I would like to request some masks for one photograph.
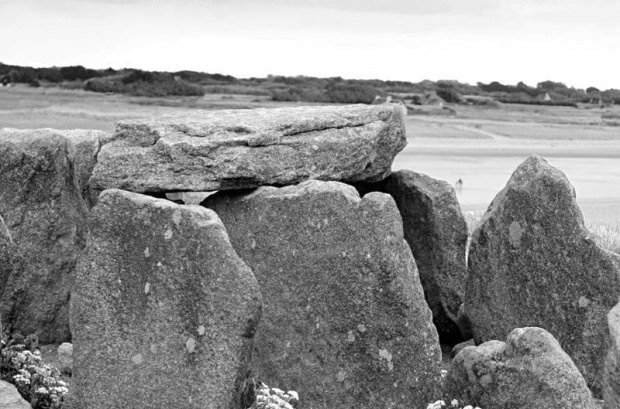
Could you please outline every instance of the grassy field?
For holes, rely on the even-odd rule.
[[[578,200],[588,223],[620,226],[620,121],[620,107],[585,107],[579,108],[505,104],[498,108],[460,105],[451,107],[456,115],[435,115],[441,110],[436,107],[428,109],[427,115],[408,115],[405,120],[409,145],[395,158],[394,169],[409,169],[454,183],[459,179],[463,180],[463,189],[458,192],[463,209],[482,213],[495,194],[501,190],[516,167],[532,153],[539,154],[564,172],[576,188]],[[142,118],[191,109],[206,109],[210,110],[310,105],[305,103],[271,101],[267,96],[245,95],[208,94],[202,97],[150,98],[113,94],[104,94],[54,88],[0,87],[0,127],[74,129],[95,129],[111,132],[120,119]]]
[[[112,132],[120,119],[142,118],[191,109],[206,109],[210,110],[292,106],[311,105],[307,103],[275,102],[264,96],[208,94],[203,97],[178,97],[158,98],[136,97],[118,94],[105,94],[89,92],[81,90],[68,90],[57,88],[32,88],[21,85],[9,87],[0,87],[0,127],[9,127],[23,129],[47,127],[57,129],[92,129]]]

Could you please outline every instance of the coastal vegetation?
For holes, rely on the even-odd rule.
[[[595,87],[580,89],[567,86],[560,82],[544,81],[532,86],[520,82],[515,85],[502,84],[496,81],[472,85],[455,81],[442,80],[436,81],[425,80],[421,82],[344,79],[340,77],[322,78],[306,76],[289,76],[269,75],[264,78],[237,78],[233,76],[192,71],[158,72],[127,68],[116,70],[111,68],[98,70],[77,66],[37,68],[0,63],[0,83],[7,85],[11,83],[24,83],[34,87],[56,86],[66,88],[106,93],[117,93],[149,97],[182,96],[199,96],[210,93],[266,96],[275,101],[284,101],[326,103],[372,103],[377,96],[388,97],[415,105],[430,99],[447,103],[486,104],[490,101],[509,104],[513,103],[536,105],[575,106],[580,103],[603,104],[620,104],[620,89],[599,90]]]

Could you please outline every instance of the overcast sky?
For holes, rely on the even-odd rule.
[[[17,65],[48,66],[83,65],[90,68],[124,67],[171,71],[186,69],[244,77],[273,75],[339,76],[349,78],[419,81],[424,80],[454,79],[469,83],[497,81],[512,84],[522,81],[531,86],[548,79],[579,87],[620,88],[620,1],[612,0],[241,0],[0,0],[0,62]]]

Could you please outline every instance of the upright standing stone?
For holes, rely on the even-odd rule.
[[[467,225],[463,216],[454,188],[445,181],[434,179],[426,175],[407,170],[402,170],[393,173],[383,181],[362,187],[361,190],[379,191],[389,194],[394,198],[403,220],[404,236],[410,247],[417,265],[426,300],[433,314],[433,320],[441,339],[449,343],[460,342],[462,338],[457,322],[459,307],[463,301],[466,278],[465,250],[468,237]]]
[[[19,332],[25,335],[36,333],[42,343],[59,343],[70,339],[68,310],[70,293],[76,260],[79,252],[84,247],[86,235],[86,207],[75,182],[73,145],[63,136],[52,130],[38,130],[22,131],[5,129],[0,131],[0,313],[3,322],[10,332]]]
[[[287,185],[310,179],[350,181],[379,180],[389,174],[394,156],[407,145],[402,110],[396,105],[367,106],[355,105],[336,107],[316,107],[215,111],[194,111],[148,120],[128,120],[119,122],[112,142],[102,147],[91,181],[91,186],[96,189],[117,188],[138,192],[207,191],[256,187],[262,185]]]
[[[207,198],[202,204],[216,210],[227,227],[233,246],[254,272],[263,292],[264,312],[257,334],[253,364],[254,376],[270,386],[300,391],[301,408],[357,408],[422,407],[435,398],[441,356],[437,336],[410,250],[403,238],[402,222],[393,198],[381,193],[371,193],[361,199],[353,187],[337,182],[308,181],[298,185],[281,188],[264,187],[250,193],[218,193]]]
[[[539,156],[532,156],[517,168],[504,189],[496,196],[473,235],[469,255],[469,272],[466,291],[466,312],[472,323],[476,343],[503,338],[515,328],[527,326],[537,326],[546,329],[557,339],[584,376],[590,388],[599,395],[603,360],[610,344],[605,314],[617,303],[620,292],[620,257],[599,247],[585,228],[582,214],[576,202],[574,189],[563,173],[551,166]]]
[[[78,264],[76,282],[71,301],[71,324],[73,335],[73,368],[75,400],[88,409],[105,408],[182,408],[235,409],[239,406],[240,388],[248,368],[255,328],[260,317],[261,297],[257,282],[249,268],[237,255],[230,244],[224,227],[215,212],[196,206],[180,206],[169,201],[117,190],[103,191],[91,214],[88,244]]]
[[[514,329],[509,335],[505,343],[500,341],[488,341],[477,347],[473,346],[465,347],[453,360],[446,380],[445,395],[465,403],[483,408],[508,408],[519,409],[542,408],[583,409],[595,409],[594,403],[585,381],[569,357],[562,349],[555,338],[542,328],[531,327]]]
[[[620,408],[620,302],[610,311],[607,317],[612,342],[611,347],[606,359],[604,369],[603,394],[603,399],[605,403],[604,409],[613,409]]]

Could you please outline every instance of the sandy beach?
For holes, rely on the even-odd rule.
[[[578,201],[588,224],[597,224],[620,225],[620,128],[618,128],[618,138],[614,140],[548,140],[501,138],[438,138],[410,137],[406,148],[396,157],[393,168],[397,170],[402,169],[411,169],[454,184],[460,178],[463,182],[462,189],[457,193],[464,211],[483,212],[496,194],[502,189],[517,166],[532,154],[537,154],[545,158],[554,166],[564,172],[575,188]]]

